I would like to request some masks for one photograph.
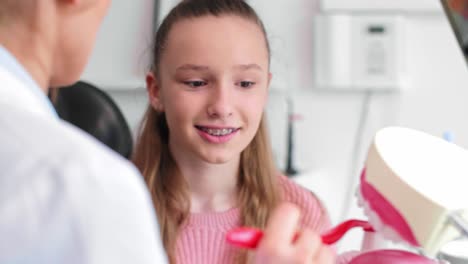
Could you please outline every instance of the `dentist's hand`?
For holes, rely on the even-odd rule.
[[[297,232],[297,228],[300,218],[300,211],[295,205],[284,203],[278,206],[272,214],[269,220],[262,239],[255,253],[255,263],[260,264],[313,264],[331,264],[335,262],[335,253],[327,246],[323,244],[319,234],[309,229],[302,229],[297,240],[293,241],[294,237]]]

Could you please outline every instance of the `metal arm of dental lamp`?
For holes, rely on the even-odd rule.
[[[468,223],[456,212],[452,212],[448,217],[449,221],[451,221],[452,225],[456,227],[463,235],[463,236],[468,238]],[[468,249],[467,250],[468,252]]]

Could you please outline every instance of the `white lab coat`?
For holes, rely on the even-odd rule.
[[[166,257],[160,243],[157,222],[150,198],[141,176],[131,164],[91,137],[55,117],[43,102],[18,78],[12,72],[0,65],[0,263],[22,264],[27,263],[43,264],[66,263],[95,264],[136,263],[140,264],[153,263],[166,263]]]

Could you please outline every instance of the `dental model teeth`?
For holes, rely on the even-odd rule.
[[[399,243],[404,245],[408,247],[412,246],[402,238],[392,227],[385,224],[378,215],[375,211],[373,211],[369,203],[363,197],[360,191],[356,190],[356,195],[358,202],[359,207],[363,208],[365,214],[368,218],[370,223],[376,231],[379,234],[386,239],[394,243]]]

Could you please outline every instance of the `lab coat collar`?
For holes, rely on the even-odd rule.
[[[46,102],[36,94],[23,82],[2,65],[0,65],[0,105],[7,105],[7,107],[16,108],[20,108],[27,111],[44,116],[52,118],[57,118],[56,112],[53,112],[50,107]]]
[[[21,107],[26,109],[29,111],[49,116],[53,118],[59,118],[51,102],[45,94],[24,68],[9,51],[0,45],[0,102],[6,104],[11,105],[11,107]]]

